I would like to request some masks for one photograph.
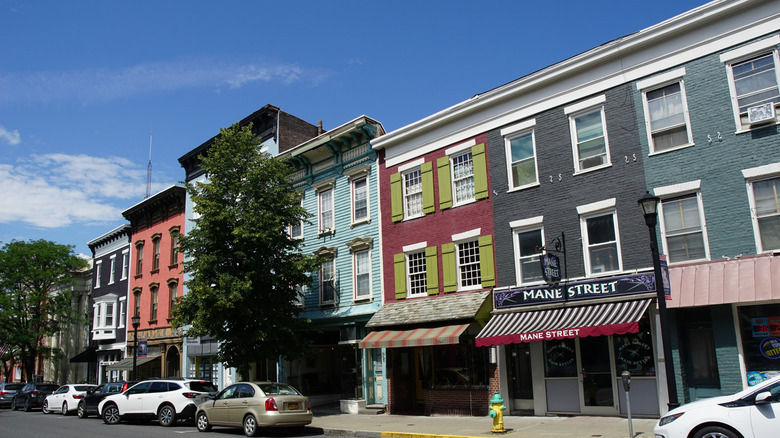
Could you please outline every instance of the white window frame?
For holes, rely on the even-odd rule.
[[[333,185],[328,185],[330,186],[320,188],[317,192],[318,212],[318,230],[319,234],[332,233],[335,228],[335,194]],[[329,195],[330,199],[330,211],[323,210],[323,195]],[[323,223],[323,217],[325,213],[330,213],[330,224]]]
[[[127,297],[123,296],[119,298],[119,306],[118,313],[117,328],[125,328],[126,310],[126,305]]]
[[[369,180],[367,175],[353,178],[350,185],[351,189],[351,221],[353,225],[370,222],[370,211]],[[366,185],[364,189],[365,193],[366,212],[365,217],[360,218],[356,217],[356,200],[357,190],[356,188],[357,184],[362,182]]]
[[[99,260],[95,262],[95,283],[94,288],[96,289],[101,287],[102,266],[103,260]]]
[[[425,252],[425,247],[417,249],[405,251],[406,288],[408,297],[420,297],[427,296],[427,268]],[[422,287],[422,291],[416,292],[413,290],[412,283],[412,275],[419,275],[422,274],[424,279],[424,284]],[[420,266],[422,267],[422,271],[412,273],[411,270],[412,266],[411,262],[412,258],[420,257]]]
[[[104,340],[116,338],[116,330],[119,322],[117,318],[119,312],[118,305],[118,297],[113,294],[108,294],[101,297],[96,298],[93,307],[94,311],[92,335],[92,340]],[[112,307],[111,315],[112,325],[107,325],[107,311],[109,303]]]
[[[337,298],[336,295],[337,294],[336,287],[336,267],[335,258],[330,258],[328,257],[323,260],[320,266],[319,277],[320,291],[319,298],[320,304],[325,305],[330,304],[334,304]],[[333,281],[333,295],[332,300],[326,301],[323,299],[324,285],[325,280],[324,275],[324,267],[326,263],[331,264],[332,268],[332,277],[328,281]]]
[[[290,225],[288,229],[288,233],[292,239],[302,239],[304,238],[304,234],[303,229],[304,225],[303,220],[301,220],[298,226],[300,231],[297,235],[292,231],[296,228],[295,227],[294,225]],[[303,197],[301,197],[300,204],[301,208],[302,207],[304,206],[303,201]]]
[[[780,58],[778,55],[777,45],[780,44],[780,35],[774,35],[774,36],[743,46],[720,55],[720,59],[726,66],[730,94],[736,129],[737,133],[747,132],[753,129],[762,128],[767,125],[760,125],[752,128],[749,124],[743,124],[738,102],[732,67],[737,64],[759,57],[771,54],[774,62],[775,70],[775,79],[780,91]],[[775,106],[776,110],[778,106],[776,102]],[[773,123],[778,123],[777,120]]]
[[[577,209],[580,219],[580,223],[583,252],[583,259],[585,263],[585,267],[586,275],[594,277],[609,275],[623,271],[622,254],[617,213],[615,206],[615,198],[577,207]],[[591,244],[590,246],[587,224],[588,219],[611,215],[613,220],[613,224],[617,257],[617,269],[609,271],[604,271],[594,272],[590,254]]]
[[[420,165],[401,172],[402,197],[404,217],[404,220],[417,218],[424,216],[423,207],[423,191],[422,170]],[[407,192],[407,177],[415,173],[419,174],[419,190],[412,193]],[[419,213],[413,214],[409,212],[409,198],[412,196],[416,197],[419,196]]]
[[[372,285],[371,252],[369,248],[353,251],[352,257],[353,259],[353,289],[354,293],[353,298],[355,300],[366,300],[372,298]],[[368,290],[366,294],[360,295],[358,288],[359,279],[358,277],[364,275],[368,277]],[[365,254],[367,258],[367,272],[359,272],[358,267],[359,266],[358,259],[360,254]]]
[[[521,256],[519,240],[519,235],[526,232],[535,231],[539,231],[541,235],[541,242],[543,246],[545,241],[543,222],[543,215],[537,217],[510,222],[510,227],[512,231],[516,280],[516,285],[527,285],[544,283],[544,280],[539,281],[523,282],[522,275],[522,266],[521,259],[530,259],[534,256],[528,257]],[[539,253],[536,256],[538,264]]]
[[[574,175],[590,172],[611,166],[611,160],[605,112],[605,105],[606,98],[604,94],[564,108],[564,112],[568,115],[572,148],[574,169],[575,169]],[[579,147],[577,133],[576,118],[587,114],[599,112],[603,137],[605,145],[605,160],[602,164],[584,169],[580,166]]]
[[[476,202],[476,194],[475,179],[474,164],[472,148],[477,142],[473,139],[466,142],[456,145],[444,151],[449,160],[449,166],[452,202],[453,207],[464,205]],[[461,178],[456,181],[455,168],[455,159],[465,155],[469,155],[471,163],[471,174]],[[457,182],[466,180],[471,179],[471,186],[472,190],[470,198],[458,200],[457,186]]]
[[[108,284],[110,285],[114,283],[115,281],[116,259],[116,254],[110,256],[110,266],[109,279]]]
[[[649,148],[649,154],[653,155],[672,151],[687,147],[694,145],[684,80],[685,68],[675,70],[637,82],[637,88],[642,94],[642,100],[645,119],[646,132]],[[652,124],[651,116],[647,94],[651,92],[663,89],[674,84],[679,84],[685,126],[687,137],[686,143],[660,150],[656,150],[655,142],[653,136]]]
[[[667,260],[669,264],[682,264],[697,261],[710,260],[710,254],[707,230],[702,197],[700,190],[701,180],[692,181],[668,186],[656,188],[653,191],[655,195],[661,198],[658,208],[658,220],[660,227],[662,238],[662,252],[669,256],[669,250],[664,212],[664,201],[668,201],[686,197],[695,196],[696,198],[699,218],[701,226],[701,232],[704,246],[705,258],[680,261]]]
[[[748,197],[756,250],[757,253],[776,252],[778,249],[764,249],[762,244],[759,224],[759,220],[753,186],[754,183],[780,178],[780,163],[773,163],[771,164],[743,170],[742,172],[746,182],[746,189],[748,193]]]
[[[508,192],[539,186],[538,158],[536,149],[535,130],[536,120],[532,119],[503,129],[500,132],[504,139],[508,181]],[[527,136],[530,135],[532,144],[535,180],[526,184],[514,186],[513,171],[514,164],[512,154],[511,141],[518,138]]]
[[[466,291],[482,289],[482,278],[479,242],[479,237],[481,232],[481,228],[478,228],[450,236],[455,246],[455,260],[458,291]],[[477,258],[480,259],[475,263],[479,271],[480,280],[479,284],[473,285],[464,285],[462,281],[462,270],[465,266],[461,264],[461,251],[465,244],[473,244],[476,251]]]
[[[130,249],[126,249],[122,251],[122,271],[121,280],[126,280],[129,272],[130,254]]]

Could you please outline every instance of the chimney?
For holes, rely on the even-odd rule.
[[[322,120],[319,120],[318,123],[318,136],[323,134],[324,131],[323,130]]]

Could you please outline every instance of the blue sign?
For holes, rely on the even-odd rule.
[[[560,260],[555,254],[546,253],[539,256],[541,265],[542,275],[546,283],[553,286],[557,286],[561,280],[561,275]]]
[[[147,340],[143,339],[142,339],[138,341],[138,346],[137,357],[147,357]]]

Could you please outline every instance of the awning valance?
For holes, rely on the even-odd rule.
[[[133,357],[129,357],[107,366],[107,370],[132,370],[133,366]],[[154,355],[152,356],[142,357],[138,357],[136,362],[136,366],[139,366],[155,360],[160,358],[160,355]]]
[[[503,313],[494,315],[482,331],[477,335],[476,346],[485,346],[546,340],[617,334],[634,333],[638,332],[638,322],[650,304],[651,299],[604,303],[573,307],[559,307],[534,311]]]
[[[460,335],[468,328],[469,324],[461,324],[459,325],[449,325],[430,328],[421,328],[409,330],[388,330],[374,331],[368,334],[359,344],[361,348],[388,348],[411,347],[458,344]]]
[[[86,349],[69,360],[70,363],[88,363],[97,362],[97,355],[95,347],[90,346]]]

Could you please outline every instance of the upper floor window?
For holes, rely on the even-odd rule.
[[[394,270],[395,292],[397,299],[437,294],[439,290],[438,275],[438,250],[436,246],[426,248],[427,242],[421,242],[403,247],[403,252],[394,255]]]
[[[406,254],[408,293],[410,297],[419,296],[425,296],[427,291],[426,259],[424,250],[422,250]]]
[[[475,200],[474,183],[474,171],[471,151],[470,151],[450,157],[451,163],[454,200],[454,205],[462,204],[471,201]]]
[[[533,126],[536,120],[532,120],[531,123],[527,122],[515,127],[506,128],[501,130],[502,135],[505,135],[505,144],[508,168],[509,168],[509,188],[512,189],[520,188],[538,184],[538,177],[535,150],[535,140],[533,128],[529,129],[524,126]]]
[[[463,242],[457,244],[457,265],[459,284],[459,290],[473,287],[481,285],[481,278],[480,261],[479,246],[477,240],[471,240]]]
[[[172,317],[172,311],[177,301],[178,289],[178,281],[168,281],[169,303],[169,313],[168,318]]]
[[[303,221],[301,220],[296,223],[290,225],[288,231],[291,238],[295,239],[299,239],[303,238]],[[303,209],[303,199],[301,197],[300,205]]]
[[[754,214],[754,226],[757,230],[759,248],[759,252],[774,250],[780,249],[780,197],[778,194],[780,190],[780,178],[775,178],[752,182],[751,186],[752,190]]]
[[[320,272],[320,300],[321,304],[329,304],[335,302],[336,274],[335,269],[335,259],[330,258],[322,261]]]
[[[610,164],[607,132],[605,120],[603,103],[606,99],[603,95],[571,106],[564,109],[565,113],[569,115],[575,167],[575,171],[579,172]]]
[[[110,265],[109,280],[108,284],[113,284],[115,281],[116,260],[116,255],[112,255],[110,258]]]
[[[334,227],[334,216],[333,193],[333,188],[321,189],[318,194],[319,204],[319,233],[332,231]]]
[[[102,266],[102,261],[97,261],[95,264],[95,288],[99,288],[101,286]]]
[[[661,206],[662,228],[666,251],[670,263],[676,263],[707,258],[707,250],[699,196],[694,193],[661,200]]]
[[[160,260],[161,240],[161,235],[157,235],[152,239],[153,243],[153,254],[152,267],[152,271],[159,271]]]
[[[537,248],[543,247],[543,231],[541,227],[534,227],[530,228],[516,229],[513,232],[515,238],[515,250],[516,260],[517,284],[525,284],[543,281],[541,266],[539,259],[540,254]]]
[[[143,253],[144,245],[143,241],[139,241],[141,242],[136,243],[136,257],[137,255],[136,264],[137,264],[136,269],[136,276],[142,275],[143,271]]]
[[[136,288],[133,290],[134,302],[134,316],[136,315],[140,316],[141,306],[141,292],[142,292],[141,288]]]
[[[127,278],[129,269],[129,250],[124,250],[122,253],[122,270],[121,279],[123,280]]]
[[[638,82],[637,87],[642,91],[645,115],[651,152],[659,152],[687,145],[692,144],[691,130],[688,114],[684,83],[681,78],[685,73],[685,69],[681,68]]]
[[[366,248],[365,250],[354,251],[354,281],[355,299],[361,299],[370,298],[371,294],[370,273],[370,251]]]
[[[580,218],[586,269],[588,275],[620,271],[622,267],[622,262],[618,235],[617,216],[614,210],[615,198],[577,207]],[[605,207],[610,208],[605,211]]]
[[[437,161],[438,189],[439,193],[439,205],[441,209],[445,209],[483,199],[488,197],[487,169],[485,147],[484,143],[475,145],[476,140],[470,140],[445,150],[445,157],[440,157]]]
[[[417,168],[403,174],[403,188],[404,210],[404,219],[418,217],[423,215],[423,190],[421,169]]]
[[[179,247],[179,242],[178,229],[171,234],[170,258],[170,266],[174,266],[178,264]]]
[[[369,219],[368,204],[368,180],[364,176],[363,178],[359,178],[352,181],[352,223],[365,221]]]
[[[399,166],[398,172],[390,175],[391,203],[392,221],[397,222],[403,220],[416,218],[435,212],[434,199],[433,174],[433,162],[425,162],[422,158]],[[449,181],[449,173],[446,180]]]
[[[158,287],[155,283],[155,285],[150,286],[150,320],[154,321],[157,320],[158,300]]]
[[[778,75],[776,67],[778,63],[778,54],[775,48],[780,42],[780,38],[776,35],[771,37],[740,47],[725,53],[720,56],[721,61],[727,63],[727,70],[731,95],[737,128],[739,130],[750,129],[751,121],[747,113],[750,108],[757,107],[766,114],[766,117],[757,117],[752,123],[775,122],[774,109],[780,102],[780,90],[778,86]],[[767,112],[763,105],[768,105],[771,112]]]
[[[112,303],[106,303],[105,309],[105,321],[104,326],[107,327],[113,327],[114,325],[114,304]]]

